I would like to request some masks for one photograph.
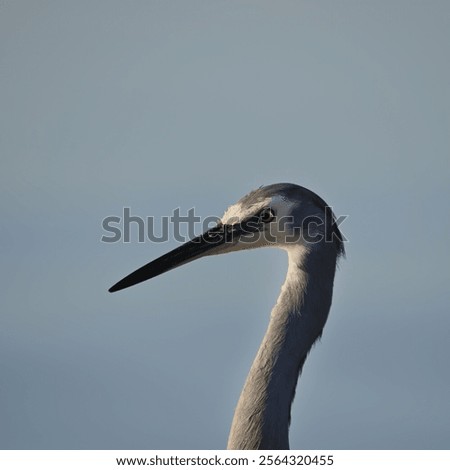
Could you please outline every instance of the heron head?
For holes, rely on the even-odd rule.
[[[263,246],[276,246],[280,248],[288,249],[293,246],[302,246],[308,251],[317,248],[322,244],[329,242],[336,250],[338,255],[343,254],[342,236],[337,226],[335,218],[330,207],[318,196],[310,190],[294,184],[282,183],[263,187],[251,192],[226,210],[220,221],[220,226],[235,236],[230,238],[221,249],[222,253],[249,248],[255,248]]]
[[[277,246],[284,249],[300,245],[308,251],[317,249],[327,242],[327,237],[331,235],[329,242],[334,244],[337,256],[344,253],[342,238],[331,210],[322,199],[310,190],[294,184],[281,183],[263,187],[249,193],[227,209],[217,225],[177,248],[133,272],[109,289],[111,293],[144,281],[201,257],[266,246]]]

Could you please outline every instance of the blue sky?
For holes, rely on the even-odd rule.
[[[98,1],[92,2],[3,2],[0,6],[0,159],[1,262],[0,337],[0,441],[3,449],[42,448],[203,449],[224,448],[235,405],[286,272],[285,253],[267,249],[204,259],[117,295],[107,294],[107,288],[127,273],[177,245],[173,239],[165,243],[101,243],[103,218],[130,208],[135,215],[160,217],[195,207],[198,216],[221,215],[225,208],[258,185],[287,181],[305,186],[320,194],[339,215],[349,215],[341,227],[348,239],[346,256],[336,276],[334,302],[322,340],[312,351],[300,380],[292,413],[291,448],[315,449],[448,448],[450,431],[449,252],[449,57],[450,5],[443,1],[205,1]]]

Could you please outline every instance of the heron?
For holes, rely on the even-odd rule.
[[[279,183],[261,187],[251,192],[229,207],[214,227],[133,272],[112,286],[108,291],[113,292],[135,285],[199,258],[246,249],[270,246],[284,249],[288,255],[287,275],[275,305],[271,312],[268,328],[251,367],[236,407],[227,444],[227,449],[289,449],[289,429],[291,418],[291,408],[298,380],[309,352],[316,341],[321,337],[331,305],[335,272],[339,258],[345,254],[344,241],[335,216],[324,200],[312,191],[296,184]]]

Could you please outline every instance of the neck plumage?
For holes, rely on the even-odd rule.
[[[331,303],[332,291],[336,262],[330,247],[308,252],[299,246],[288,250],[289,258],[289,266],[287,276],[276,305],[272,311],[269,326],[247,378],[235,411],[228,442],[228,449],[289,449],[289,440],[288,435],[291,407],[299,375],[311,347],[321,334],[326,321]]]

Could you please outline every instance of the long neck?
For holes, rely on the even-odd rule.
[[[313,344],[321,334],[326,321],[331,303],[333,281],[335,272],[336,258],[320,252],[307,252],[300,247],[289,249],[289,266],[287,276],[276,305],[272,311],[269,326],[247,378],[235,411],[228,442],[228,449],[289,449],[289,440],[288,435],[291,407],[298,379],[307,355]]]

